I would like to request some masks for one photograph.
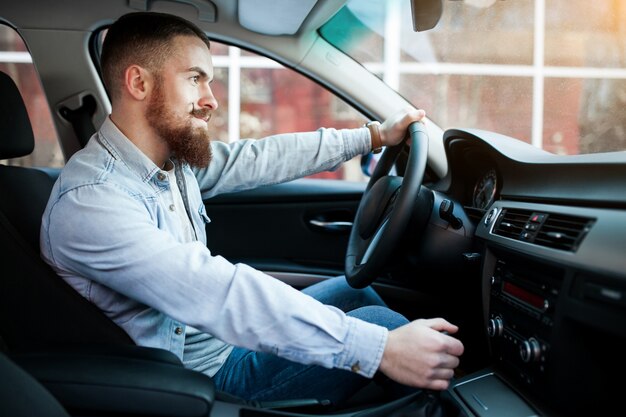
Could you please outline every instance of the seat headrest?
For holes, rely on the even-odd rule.
[[[30,154],[34,148],[34,137],[31,125],[23,99],[14,81],[6,74],[0,71],[0,160],[25,156]]]

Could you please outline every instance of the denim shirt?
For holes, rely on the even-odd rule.
[[[212,196],[290,180],[316,172],[335,169],[343,162],[371,150],[368,129],[341,130],[321,129],[315,132],[271,136],[260,140],[241,140],[231,144],[212,141],[213,159],[207,169],[194,169],[174,161],[177,182],[195,233],[195,241],[186,238],[169,189],[169,176],[144,155],[108,118],[85,147],[69,160],[55,184],[42,220],[41,239],[42,258],[73,288],[97,306],[139,345],[161,348],[171,351],[182,360],[187,325],[212,336],[209,356],[212,362],[206,373],[213,375],[219,370],[234,345],[275,354],[293,361],[355,371],[371,378],[379,365],[388,334],[386,329],[348,316],[338,309],[324,305],[286,284],[244,264],[233,264],[220,256],[213,256],[207,246],[205,225],[209,220],[202,200]]]

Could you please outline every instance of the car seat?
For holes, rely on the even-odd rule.
[[[51,417],[69,417],[68,413],[54,397],[37,381],[30,375],[14,363],[6,356],[0,352],[0,373],[5,381],[11,381],[7,383],[0,384],[0,415],[15,417],[28,417],[32,416]]]
[[[39,256],[39,233],[42,216],[55,179],[41,169],[0,164],[0,275],[0,336],[6,348],[13,352],[40,350],[59,345],[78,344],[134,344],[127,334],[61,279],[56,274]],[[7,74],[0,71],[0,161],[30,155],[34,148],[34,135],[24,102],[15,83]]]

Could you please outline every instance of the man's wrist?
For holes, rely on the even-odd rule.
[[[385,327],[364,321],[354,317],[348,316],[349,327],[343,352],[336,357],[334,367],[350,371],[371,379],[379,368],[385,348],[389,331]]]
[[[380,129],[380,123],[377,121],[370,121],[364,125],[369,129],[371,140],[371,153],[377,153],[381,152],[383,146],[382,141]]]

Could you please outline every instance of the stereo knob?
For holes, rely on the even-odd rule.
[[[523,341],[520,345],[520,356],[523,362],[527,363],[540,360],[541,354],[541,346],[538,340],[532,337],[527,340]]]
[[[497,337],[502,335],[504,328],[504,324],[502,319],[499,315],[489,320],[487,328],[487,332],[490,337]]]

